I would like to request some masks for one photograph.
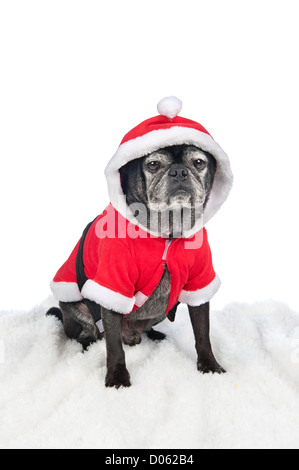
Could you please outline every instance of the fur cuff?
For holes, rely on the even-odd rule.
[[[191,306],[198,306],[207,302],[215,295],[218,290],[220,286],[221,282],[217,274],[216,275],[213,281],[205,287],[201,289],[194,291],[190,291],[182,290],[179,296],[179,301],[187,304]]]
[[[51,281],[50,286],[51,289],[53,294],[56,299],[62,302],[73,302],[82,300],[82,296],[78,287],[77,283],[73,282],[57,282]]]
[[[83,297],[94,301],[104,307],[115,311],[122,314],[127,314],[131,312],[133,308],[135,301],[135,297],[130,298],[123,295],[107,288],[102,286],[94,281],[90,280],[87,280],[82,289],[82,295]]]

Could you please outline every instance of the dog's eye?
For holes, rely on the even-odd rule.
[[[147,166],[150,171],[155,172],[159,169],[160,165],[159,162],[155,161],[152,161],[148,163]]]
[[[198,159],[193,162],[193,163],[196,169],[201,170],[205,167],[205,161],[200,159]]]

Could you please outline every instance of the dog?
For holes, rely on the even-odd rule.
[[[221,373],[225,372],[214,356],[209,338],[209,302],[220,286],[220,281],[213,268],[212,258],[205,225],[216,214],[231,190],[233,178],[228,157],[220,146],[200,123],[179,116],[183,103],[174,96],[163,98],[157,105],[159,114],[140,123],[126,134],[105,169],[110,203],[102,213],[85,228],[81,238],[67,260],[56,273],[50,285],[54,295],[59,302],[59,308],[54,307],[47,313],[56,315],[63,323],[64,330],[67,336],[80,342],[84,349],[97,340],[105,337],[107,354],[107,371],[105,382],[107,387],[128,387],[131,383],[126,364],[123,344],[133,346],[139,344],[144,333],[154,341],[162,341],[166,336],[153,327],[165,319],[174,321],[179,302],[187,304],[194,333],[198,370],[203,373]]]
[[[139,225],[150,231],[155,224],[155,234],[171,241],[179,239],[185,231],[192,229],[203,215],[210,196],[217,167],[217,162],[211,154],[193,145],[182,144],[161,148],[140,158],[135,158],[119,168],[122,189],[127,203]],[[50,309],[49,314],[54,314],[63,321],[64,330],[67,337],[78,340],[85,349],[92,343],[105,336],[107,355],[107,372],[105,382],[106,387],[129,387],[131,383],[126,364],[123,343],[131,346],[139,344],[144,333],[154,341],[164,340],[165,335],[152,327],[166,319],[166,313],[171,287],[171,275],[165,259],[164,271],[158,284],[145,303],[126,316],[86,298],[79,301],[70,302],[60,301],[59,308]],[[209,301],[198,305],[188,305],[189,313],[194,333],[197,356],[197,369],[203,373],[224,373],[225,371],[216,360],[212,350],[209,332]],[[102,319],[104,333],[100,332],[94,319],[95,315]],[[170,309],[171,317],[174,317],[179,301]]]

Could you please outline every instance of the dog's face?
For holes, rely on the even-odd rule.
[[[166,203],[169,209],[175,209],[185,207],[197,207],[206,203],[212,185],[214,170],[212,157],[197,148],[193,146],[177,146],[159,150],[145,157],[142,163],[142,168],[145,181],[146,192],[148,200],[148,207],[151,209]]]
[[[178,145],[160,149],[144,157],[132,161],[120,169],[123,190],[126,196],[128,205],[140,203],[146,207],[147,211],[158,212],[169,211],[173,213],[179,213],[183,210],[204,209],[212,187],[216,165],[214,157],[194,146],[186,145]],[[138,215],[142,217],[139,210]]]

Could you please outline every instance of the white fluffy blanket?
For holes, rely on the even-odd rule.
[[[158,329],[167,333],[167,339],[157,345],[144,337],[141,344],[132,348],[125,346],[127,365],[131,375],[132,387],[127,389],[106,389],[104,385],[105,369],[105,341],[94,343],[84,355],[79,344],[65,338],[61,324],[53,317],[45,317],[45,310],[55,303],[52,298],[30,312],[0,312],[0,448],[150,448],[236,448],[299,448],[299,315],[282,303],[270,302],[251,304],[231,304],[222,311],[213,311],[211,317],[211,336],[215,356],[227,371],[226,375],[201,375],[197,370],[193,335],[186,308],[180,306],[174,325],[166,320]]]

